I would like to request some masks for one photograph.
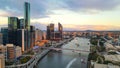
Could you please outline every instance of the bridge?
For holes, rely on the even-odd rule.
[[[40,48],[53,50],[59,51],[60,50],[69,50],[73,51],[86,52],[91,52],[89,51],[83,50],[75,49],[63,48],[59,48],[51,47],[53,48],[49,47],[40,47]]]
[[[14,65],[6,66],[4,67],[7,68],[35,68],[35,67],[41,58],[45,56],[51,49],[56,50],[75,50],[73,49],[69,49],[65,48],[67,49],[56,48],[56,47],[61,45],[65,43],[71,41],[69,40],[73,40],[71,39],[63,41],[61,43],[57,43],[52,45],[52,46],[48,48],[49,47],[43,47],[47,49],[42,52],[43,53],[39,52],[37,54],[33,55],[22,55],[25,56],[33,56],[29,61],[23,64]],[[81,50],[77,50],[75,51],[79,51]]]

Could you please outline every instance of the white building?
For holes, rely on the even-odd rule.
[[[120,68],[120,67],[115,65],[109,64],[107,65],[103,64],[99,64],[95,63],[94,66],[94,68]]]
[[[106,51],[113,50],[117,50],[113,45],[107,42],[105,43],[104,44],[104,45],[106,49]]]
[[[115,63],[120,63],[120,55],[104,55],[106,61],[117,62]]]
[[[2,54],[0,54],[0,68],[5,68],[5,62],[4,55]]]
[[[16,56],[16,58],[22,55],[21,47],[17,46],[16,46],[15,50]]]

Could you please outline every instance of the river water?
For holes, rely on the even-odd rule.
[[[86,52],[82,52],[73,50],[64,50],[60,51],[52,51],[50,52],[41,60],[40,61],[38,64],[37,68],[87,68],[87,62],[88,54],[90,53]],[[75,39],[70,42],[68,42],[68,43],[63,45],[61,48],[78,49],[76,50],[85,50],[89,51],[90,47],[89,43],[89,39],[84,38],[80,38],[76,37]],[[77,45],[78,44],[80,45]]]

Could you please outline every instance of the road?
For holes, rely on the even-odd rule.
[[[47,55],[39,62],[37,67],[40,68],[87,68],[87,62],[88,54],[90,53],[86,52],[83,52],[71,50],[72,51],[68,50],[63,50],[60,52],[52,51]],[[70,42],[66,44],[65,44],[61,47],[64,48],[77,49],[80,50],[87,50],[87,52],[90,48],[89,39],[83,38],[77,38],[79,37],[76,38]]]

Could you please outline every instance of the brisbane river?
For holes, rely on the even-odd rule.
[[[37,68],[87,68],[87,60],[89,52],[83,52],[72,50],[63,50],[61,51],[50,51],[44,58],[40,60],[37,66]],[[80,38],[76,37],[75,39],[70,42],[69,41],[66,45],[65,43],[61,48],[67,48],[71,49],[84,50],[89,51],[90,49],[90,44],[89,39],[84,38]]]

